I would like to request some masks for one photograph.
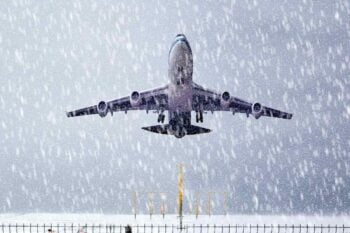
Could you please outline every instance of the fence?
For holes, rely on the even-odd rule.
[[[161,225],[130,225],[133,233],[173,233],[181,231],[184,233],[350,233],[350,226],[340,225],[325,225],[327,226],[319,225],[188,225],[184,224],[183,228],[179,229],[178,225],[168,225],[165,224]],[[0,233],[76,233],[125,233],[125,228],[127,225],[81,225],[71,224],[73,225],[59,224],[55,225],[51,224],[45,224],[41,225],[37,224],[0,224]]]

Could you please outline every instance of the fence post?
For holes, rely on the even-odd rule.
[[[38,224],[36,225],[37,233],[39,233],[39,228],[38,230],[39,226]]]
[[[251,233],[251,224],[249,224],[249,233]]]
[[[345,227],[343,223],[343,233],[344,233]]]
[[[202,233],[202,224],[200,224],[200,233]]]

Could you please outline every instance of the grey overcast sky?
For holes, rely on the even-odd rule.
[[[206,191],[217,191],[213,198],[215,213],[223,213],[223,192],[229,192],[229,213],[295,214],[300,213],[311,214],[315,213],[334,214],[350,212],[350,140],[349,135],[350,101],[350,1],[298,1],[258,1],[252,0],[238,1],[75,1],[14,0],[0,3],[0,212],[82,212],[131,213],[133,190],[139,191],[140,212],[147,212],[147,191],[166,192],[169,212],[174,212],[177,187],[177,164],[185,163],[185,212],[190,213],[196,192],[200,192],[201,204],[205,209]],[[156,124],[157,115],[138,112],[119,113],[102,119],[98,116],[66,119],[65,111],[96,104],[101,100],[108,100],[129,95],[132,91],[150,89],[167,83],[167,56],[170,45],[178,32],[186,34],[194,54],[194,81],[215,90],[228,91],[233,95],[252,102],[258,101],[265,105],[294,113],[292,121],[267,118],[254,119],[228,113],[205,114],[203,126],[214,130],[210,134],[185,137],[181,139],[148,133],[139,128]]]

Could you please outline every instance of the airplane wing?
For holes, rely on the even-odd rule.
[[[250,103],[241,99],[231,96],[228,92],[218,93],[209,89],[207,89],[197,84],[194,84],[193,89],[193,111],[209,111],[213,112],[216,111],[230,111],[234,113],[245,113],[248,117],[250,113],[252,115],[257,119],[262,116],[274,117],[278,118],[287,119],[292,119],[292,114],[268,107],[264,106],[259,103]]]
[[[152,90],[141,92],[134,91],[131,95],[110,101],[106,102],[102,101],[95,105],[87,107],[73,111],[67,112],[67,117],[74,117],[78,116],[98,114],[102,117],[106,116],[109,112],[114,113],[112,112],[135,110],[161,110],[163,111],[168,110],[168,85],[163,87],[157,88]]]

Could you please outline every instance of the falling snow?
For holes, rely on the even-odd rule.
[[[133,191],[139,192],[138,204],[140,213],[147,213],[149,206],[147,192],[155,192],[154,203],[157,212],[160,202],[160,192],[166,193],[167,212],[176,213],[177,165],[182,162],[185,166],[185,213],[193,213],[197,194],[201,212],[206,213],[208,192],[212,192],[213,213],[224,214],[224,192],[228,193],[228,213],[241,214],[346,214],[350,212],[350,21],[350,5],[349,1],[225,1],[108,1],[31,1],[16,0],[0,2],[0,182],[0,212],[94,212],[131,214],[133,210]],[[194,53],[194,81],[217,91],[228,91],[233,95],[251,102],[259,102],[294,114],[291,121],[263,117],[258,120],[238,114],[223,113],[205,114],[202,126],[214,130],[210,134],[185,137],[181,139],[148,133],[139,128],[156,124],[157,114],[141,112],[116,113],[103,119],[98,116],[66,118],[66,111],[129,95],[132,91],[149,89],[167,84],[167,56],[172,41],[177,33],[185,33]]]

